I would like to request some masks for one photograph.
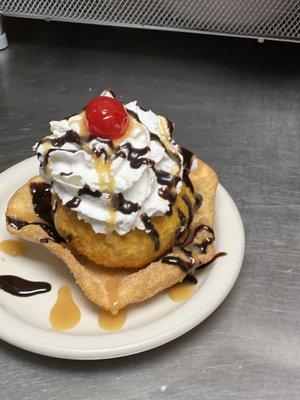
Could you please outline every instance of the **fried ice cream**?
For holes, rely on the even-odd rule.
[[[182,219],[188,220],[189,216],[189,209],[187,203],[182,199],[187,199],[193,207],[196,200],[194,194],[184,184],[172,208],[176,211],[169,215],[154,217],[149,221],[153,227],[154,237],[149,233],[144,230],[135,229],[124,235],[119,235],[114,231],[110,233],[106,234],[95,233],[91,226],[83,220],[78,220],[76,212],[71,210],[60,203],[54,215],[54,222],[57,232],[63,237],[68,239],[68,243],[70,247],[79,254],[83,255],[97,264],[103,265],[107,267],[122,268],[137,268],[145,265],[160,257],[170,250],[174,244],[182,223]],[[181,213],[178,213],[177,209],[181,209]]]
[[[40,177],[35,177],[17,191],[9,202],[6,215],[8,232],[42,244],[66,263],[85,295],[93,302],[103,308],[114,313],[128,305],[145,300],[187,278],[194,281],[196,272],[209,264],[215,256],[213,245],[214,237],[213,231],[215,194],[218,180],[213,170],[186,150],[177,145],[172,138],[173,125],[165,118],[142,109],[134,102],[123,105],[117,101],[110,90],[91,101],[81,113],[61,121],[52,121],[50,125],[51,134],[43,139],[34,147],[40,163]]]

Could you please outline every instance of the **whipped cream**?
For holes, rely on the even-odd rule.
[[[157,115],[150,111],[143,111],[135,101],[124,106],[130,115],[130,121],[125,135],[118,140],[113,142],[103,139],[89,136],[85,122],[84,112],[60,121],[50,121],[50,128],[51,134],[34,146],[41,164],[41,176],[47,181],[52,183],[52,192],[57,195],[63,204],[77,212],[78,219],[82,219],[90,224],[96,233],[104,234],[115,230],[119,235],[123,235],[136,228],[142,230],[146,229],[143,221],[145,214],[149,217],[160,216],[167,214],[181,189],[183,170],[183,159],[179,146],[171,139],[170,124],[165,118]],[[112,96],[111,92],[105,91],[101,95]],[[169,189],[172,185],[171,201]]]

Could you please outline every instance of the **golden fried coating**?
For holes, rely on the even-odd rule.
[[[180,220],[177,210],[178,208],[184,213],[187,220],[189,216],[188,206],[181,197],[187,196],[194,205],[195,199],[189,188],[184,185],[172,208],[173,212],[170,216],[166,215],[152,218],[151,222],[157,232],[159,239],[159,250],[155,250],[154,242],[149,233],[136,229],[121,236],[114,232],[106,234],[96,234],[90,224],[78,219],[76,211],[71,210],[61,204],[59,204],[54,216],[54,221],[55,227],[59,234],[64,238],[68,238],[69,246],[80,255],[84,255],[90,260],[98,264],[106,267],[121,268],[137,268],[146,265],[160,257],[172,248],[176,238],[176,233],[180,227]]]
[[[13,225],[7,223],[7,228],[9,232],[30,241],[42,244],[51,252],[64,261],[74,276],[77,283],[81,288],[86,296],[93,302],[104,309],[116,313],[127,305],[143,301],[183,280],[186,274],[178,267],[163,263],[158,261],[138,270],[126,269],[115,269],[102,267],[83,260],[72,253],[67,244],[61,244],[51,241],[43,240],[49,236],[41,226],[29,224],[18,229]],[[214,220],[214,212],[215,194],[218,181],[216,174],[211,168],[201,161],[197,159],[197,165],[190,175],[196,192],[202,195],[203,199],[202,205],[196,212],[192,223],[193,227],[202,224],[213,226]],[[40,180],[40,178],[34,178],[16,192],[9,202],[6,217],[23,220],[28,217],[27,222],[41,222],[40,218],[36,217],[34,212],[29,189],[30,182]],[[198,254],[196,262],[208,263],[214,256],[213,244],[209,244],[205,254]],[[207,235],[207,231],[200,231],[195,238],[200,241]],[[169,255],[177,255],[181,252],[175,247]]]

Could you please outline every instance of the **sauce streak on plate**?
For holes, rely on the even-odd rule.
[[[118,312],[118,314],[114,315],[107,311],[101,311],[99,315],[99,324],[100,326],[103,330],[111,332],[120,330],[123,326],[126,320],[127,316],[126,310],[124,309],[123,309]]]
[[[186,300],[192,296],[198,286],[196,284],[186,281],[183,282],[175,285],[168,289],[168,294],[171,300],[175,302],[182,302]]]
[[[64,285],[59,288],[58,293],[57,300],[50,312],[50,323],[54,329],[63,331],[68,330],[76,326],[79,322],[81,317],[81,313],[78,307],[73,300],[71,291],[68,285]]]
[[[1,242],[0,243],[0,251],[10,256],[18,256],[24,253],[26,249],[26,248],[25,244],[19,241],[13,240],[5,240]]]

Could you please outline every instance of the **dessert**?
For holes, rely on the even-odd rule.
[[[196,271],[208,265],[216,256],[213,247],[214,235],[213,230],[215,193],[218,181],[214,171],[190,152],[180,147],[172,138],[173,124],[165,118],[140,108],[136,102],[121,104],[110,90],[106,90],[101,95],[90,101],[82,112],[68,118],[50,123],[51,134],[34,146],[40,163],[40,176],[33,178],[16,192],[9,202],[6,215],[8,232],[42,244],[64,261],[87,297],[97,305],[115,314],[127,305],[145,300],[187,278],[194,281]]]

